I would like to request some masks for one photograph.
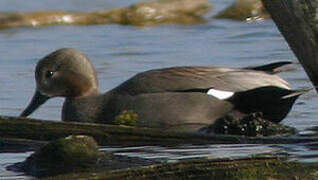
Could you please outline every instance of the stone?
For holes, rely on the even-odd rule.
[[[34,176],[48,176],[72,172],[80,172],[91,168],[96,167],[100,155],[96,141],[92,137],[80,135],[72,135],[65,138],[61,138],[51,142],[41,148],[34,153],[23,162],[22,169],[28,173]]]
[[[249,21],[262,20],[270,18],[269,14],[268,13],[264,7],[261,1],[262,0],[238,0],[235,2],[230,6],[215,16],[215,18],[224,19],[240,20],[245,21]]]

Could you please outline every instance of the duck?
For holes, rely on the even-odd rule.
[[[232,68],[213,66],[182,66],[157,69],[140,72],[116,87],[105,93],[100,92],[96,70],[87,56],[80,51],[72,48],[61,48],[47,55],[38,62],[35,69],[36,90],[29,104],[19,116],[27,117],[50,98],[59,97],[64,97],[65,99],[62,109],[61,121],[72,122],[114,124],[115,119],[123,112],[130,111],[138,115],[136,126],[140,127],[192,131],[198,131],[203,128],[212,125],[219,119],[229,114],[240,115],[254,113],[262,113],[264,119],[277,123],[281,122],[286,116],[299,96],[305,93],[308,89],[292,90],[287,82],[275,74],[284,71],[284,67],[292,62],[277,62],[261,66],[238,68]]]

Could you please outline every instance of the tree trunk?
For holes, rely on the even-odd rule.
[[[317,19],[316,15],[317,7],[317,0],[262,0],[263,4],[270,14],[273,20],[282,34],[285,38],[294,53],[304,68],[306,72],[318,92],[318,48],[318,40]]]

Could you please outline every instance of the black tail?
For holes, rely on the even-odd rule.
[[[254,89],[240,92],[236,92],[232,97],[227,100],[233,104],[238,111],[245,113],[250,113],[259,112],[263,113],[264,118],[273,122],[277,123],[283,120],[289,112],[293,105],[296,99],[301,95],[314,88],[310,88],[295,90],[291,90],[273,86],[266,86],[264,87],[256,88]]]
[[[291,93],[282,97],[282,99],[286,99],[294,97],[297,97],[308,92],[309,91],[315,89],[313,88],[301,88],[303,89],[298,89],[293,91],[293,93]]]
[[[293,64],[293,62],[287,61],[280,61],[282,62],[277,62],[264,65],[260,66],[255,66],[247,67],[244,69],[248,69],[260,71],[264,71],[268,73],[273,74],[286,71],[293,69],[291,67],[287,67],[287,65],[289,65]]]

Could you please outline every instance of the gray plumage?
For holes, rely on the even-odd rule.
[[[224,116],[228,113],[234,111],[239,111],[245,113],[250,113],[271,107],[278,103],[282,106],[277,108],[278,113],[281,109],[282,116],[275,116],[268,115],[267,118],[275,122],[279,122],[286,116],[296,99],[302,92],[284,99],[271,93],[283,92],[284,96],[297,92],[292,90],[291,91],[288,83],[274,74],[276,69],[288,63],[284,62],[275,63],[264,66],[243,68],[203,67],[176,67],[152,70],[140,73],[129,79],[105,94],[101,94],[98,89],[98,83],[95,70],[87,57],[78,50],[68,48],[64,48],[56,51],[43,58],[37,65],[35,74],[37,85],[36,93],[28,107],[24,110],[21,116],[28,116],[49,98],[59,96],[65,97],[62,113],[62,121],[69,121],[92,122],[111,124],[117,115],[126,110],[132,110],[138,114],[137,126],[181,130],[197,130],[201,128],[214,123],[216,119]],[[242,97],[250,99],[267,99],[265,104],[260,108],[248,107],[249,103],[245,106],[251,110],[246,110],[242,104],[239,103],[243,100],[234,97]],[[206,93],[210,88],[225,91],[235,92],[232,98],[222,100]],[[267,101],[272,96],[275,100],[271,101]],[[272,87],[265,90],[260,87]],[[256,98],[254,92],[255,90],[258,97]],[[258,98],[263,96],[263,93],[265,98]]]

